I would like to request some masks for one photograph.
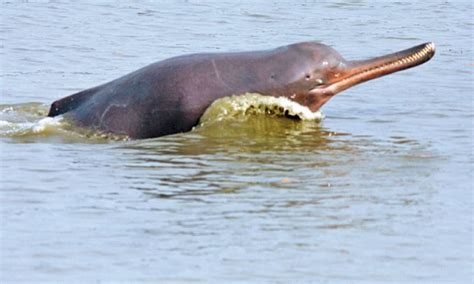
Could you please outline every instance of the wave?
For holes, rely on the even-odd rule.
[[[47,111],[47,106],[39,103],[23,103],[25,104],[4,105],[0,105],[0,137],[18,137],[36,135],[47,135],[55,132],[61,125],[63,119],[59,117],[54,118],[46,117]]]
[[[324,117],[323,113],[321,111],[313,112],[308,108],[288,99],[284,97],[276,97],[266,96],[256,93],[247,93],[242,95],[226,97],[216,100],[208,107],[203,115],[200,119],[200,126],[204,126],[207,124],[217,122],[224,120],[244,119],[253,115],[260,115],[281,116],[303,120],[321,121]]]
[[[47,117],[49,106],[41,103],[24,103],[20,104],[0,105],[0,138],[10,138],[23,141],[31,138],[35,140],[42,139],[51,139],[70,142],[100,142],[106,140],[110,140],[109,135],[102,135],[94,133],[91,131],[72,126],[63,116]]]

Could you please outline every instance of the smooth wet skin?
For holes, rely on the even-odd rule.
[[[152,64],[108,83],[78,93],[54,102],[48,116],[64,115],[80,127],[91,128],[102,132],[128,136],[132,138],[151,138],[191,130],[198,122],[200,117],[212,102],[223,97],[251,92],[274,97],[286,97],[308,108],[312,111],[316,111],[334,95],[356,84],[424,63],[434,55],[434,45],[430,42],[400,52],[364,61],[347,61],[332,48],[316,42],[304,42],[265,51],[234,53],[196,54],[177,57]]]

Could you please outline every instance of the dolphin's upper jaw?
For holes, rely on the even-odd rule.
[[[434,56],[435,50],[435,45],[430,42],[417,46],[395,53],[367,60],[359,61],[352,61],[348,62],[346,68],[337,73],[331,78],[327,84],[317,86],[309,91],[306,97],[305,103],[313,112],[318,110],[324,104],[334,95],[348,88],[366,81],[416,66],[428,61]]]

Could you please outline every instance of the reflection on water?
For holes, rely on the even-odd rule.
[[[119,146],[127,158],[127,173],[135,172],[151,174],[154,178],[150,180],[155,182],[145,185],[153,191],[158,191],[162,195],[169,191],[174,192],[178,190],[178,194],[189,194],[188,188],[195,188],[199,192],[211,193],[215,191],[233,192],[237,189],[246,187],[250,185],[257,186],[261,183],[264,187],[273,184],[279,187],[293,187],[299,178],[291,179],[291,183],[284,180],[285,176],[291,176],[293,171],[299,168],[304,169],[317,166],[321,161],[306,159],[305,153],[349,151],[347,146],[330,138],[336,135],[324,130],[315,122],[307,122],[285,118],[271,117],[263,115],[248,116],[245,121],[233,120],[226,120],[199,128],[191,133],[184,134],[142,141],[131,141]],[[142,180],[149,179],[141,176],[129,177]],[[163,169],[168,169],[173,173],[170,177]],[[269,176],[265,175],[270,172],[275,177],[268,180]],[[222,133],[222,129],[230,130]],[[276,157],[279,163],[274,163]],[[141,182],[140,187],[146,186]]]
[[[158,197],[172,197],[181,198],[218,193],[234,193],[242,189],[255,188],[297,188],[301,190],[328,189],[332,190],[354,186],[352,179],[357,172],[367,176],[374,175],[398,175],[407,182],[395,186],[404,187],[416,181],[420,176],[429,177],[433,170],[429,165],[437,157],[417,142],[403,137],[393,137],[392,141],[377,141],[372,137],[357,138],[347,133],[343,134],[328,131],[315,122],[309,122],[258,115],[248,117],[244,124],[240,121],[225,121],[201,128],[191,133],[141,141],[130,141],[116,147],[124,155],[120,162],[123,167],[130,187],[140,189]],[[421,163],[423,173],[417,171],[410,173],[400,170],[400,166],[416,169]],[[230,130],[222,132],[222,128]]]

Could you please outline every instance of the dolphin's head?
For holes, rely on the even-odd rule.
[[[315,42],[304,42],[291,45],[287,47],[287,52],[291,52],[293,60],[286,66],[285,77],[289,83],[285,91],[285,95],[290,99],[308,107],[311,111],[316,111],[331,98],[338,93],[354,85],[389,74],[419,65],[429,60],[435,54],[435,48],[433,43],[426,43],[395,53],[367,60],[355,61],[350,61],[346,60],[336,51],[332,48],[323,44]]]

